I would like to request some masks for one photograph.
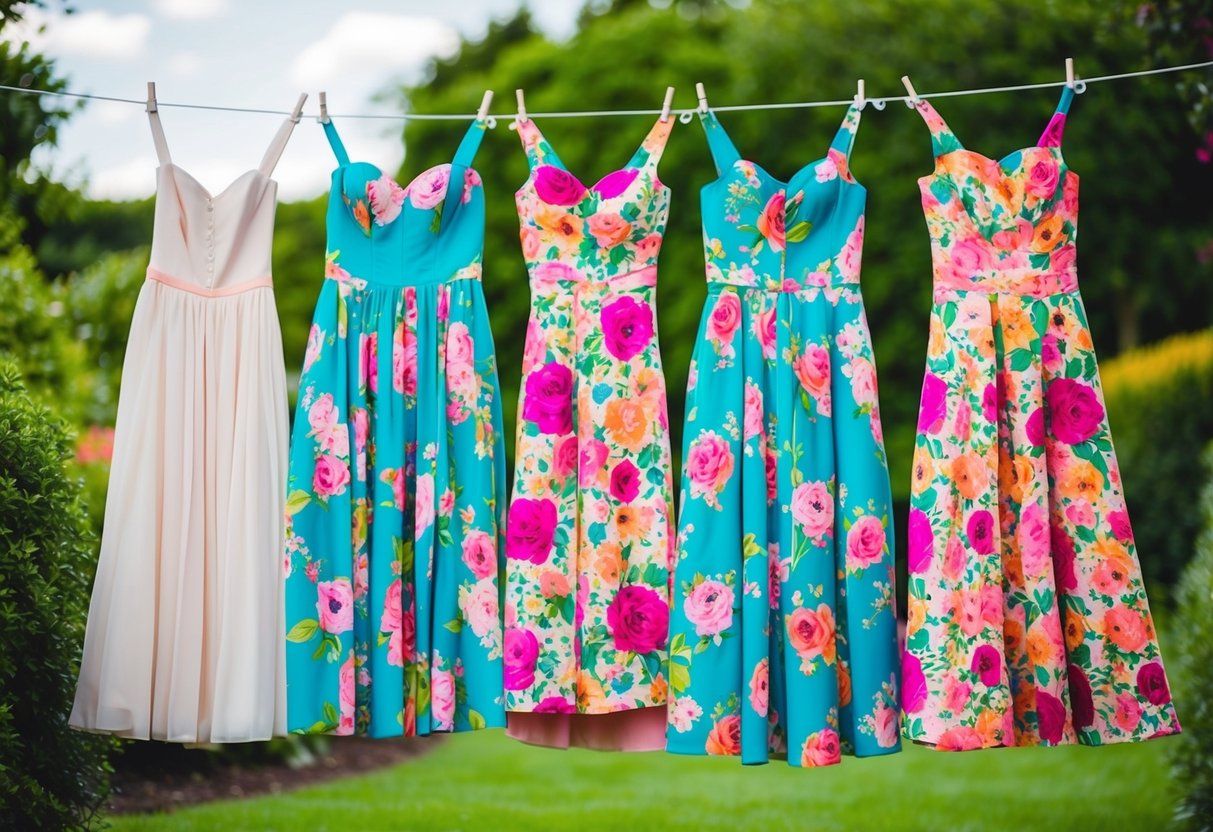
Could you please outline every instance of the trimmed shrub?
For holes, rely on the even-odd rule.
[[[0,703],[0,804],[5,806],[4,826],[15,829],[87,828],[107,793],[109,739],[72,730],[68,726],[85,623],[94,561],[94,542],[77,481],[67,473],[75,447],[63,422],[29,396],[13,359],[0,353],[0,675],[7,689]]]
[[[1188,828],[1205,830],[1213,828],[1213,445],[1203,457],[1209,476],[1200,501],[1201,515],[1204,525],[1196,547],[1195,556],[1184,572],[1177,591],[1178,609],[1173,629],[1175,650],[1168,664],[1178,700],[1177,709],[1181,715],[1184,732],[1172,753],[1175,781],[1184,792],[1176,815]]]
[[[1141,563],[1152,597],[1173,587],[1194,549],[1201,522],[1200,512],[1190,509],[1198,484],[1204,481],[1200,452],[1213,437],[1213,330],[1175,336],[1144,348],[1131,350],[1105,363],[1101,371],[1108,412]]]

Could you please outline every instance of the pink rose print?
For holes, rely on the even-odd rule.
[[[416,395],[418,379],[418,349],[416,332],[403,321],[396,328],[393,340],[393,387],[397,392],[410,396]]]
[[[582,445],[580,451],[580,482],[583,486],[592,482],[604,465],[611,451],[606,444],[598,440],[588,439]]]
[[[695,632],[702,637],[713,637],[732,627],[734,612],[734,593],[729,586],[719,580],[705,580],[694,587],[687,595],[684,605],[684,612],[688,620],[695,625]]]
[[[918,424],[918,431],[936,435],[942,427],[946,416],[946,404],[947,384],[941,378],[929,373],[924,378]]]
[[[431,673],[431,712],[437,730],[450,731],[454,726],[454,719],[456,692],[454,676],[450,671],[434,669]]]
[[[985,240],[977,235],[957,240],[947,254],[949,260],[946,264],[952,280],[958,283],[968,282],[975,276],[990,269],[993,265],[989,247]]]
[[[1069,591],[1077,590],[1077,578],[1075,568],[1076,557],[1075,545],[1062,527],[1052,526],[1050,532],[1050,537],[1056,578],[1059,588]]]
[[[607,623],[617,649],[641,654],[653,652],[665,646],[668,637],[669,611],[668,601],[649,587],[630,585],[621,588],[607,610]]]
[[[879,561],[884,551],[886,540],[884,526],[880,519],[873,515],[862,515],[852,525],[847,536],[847,564],[850,569],[861,571]]]
[[[705,750],[709,755],[726,756],[733,756],[740,753],[740,716],[736,714],[731,714],[725,716],[715,723],[709,733],[705,745]]]
[[[415,617],[411,608],[405,616],[402,610],[402,581],[398,579],[390,583],[385,594],[384,605],[380,620],[380,631],[389,634],[387,661],[389,665],[402,667],[406,661],[412,661],[415,656]]]
[[[376,225],[381,227],[390,223],[398,217],[401,212],[406,193],[388,174],[383,174],[377,179],[366,182],[367,196]]]
[[[807,767],[828,766],[841,762],[841,749],[838,733],[832,729],[828,728],[812,734],[806,739],[802,754],[801,764]]]
[[[929,517],[918,508],[911,508],[909,516],[907,533],[908,537],[908,569],[911,574],[924,574],[930,566],[934,545],[933,534]]]
[[[1026,431],[1027,437],[1032,446],[1039,447],[1044,444],[1045,432],[1044,407],[1037,407],[1029,416],[1026,426]]]
[[[1071,663],[1067,669],[1067,675],[1073,725],[1075,729],[1080,731],[1091,727],[1095,720],[1095,710],[1091,685],[1088,677],[1081,667]]]
[[[897,709],[882,702],[877,705],[874,713],[875,731],[875,736],[878,746],[884,748],[891,748],[897,744],[899,737],[899,718]]]
[[[1059,166],[1056,160],[1049,158],[1036,162],[1029,170],[1029,174],[1025,184],[1025,192],[1029,195],[1038,199],[1051,199],[1055,194],[1059,179]]]
[[[449,163],[432,167],[421,174],[412,182],[406,192],[410,202],[415,208],[426,210],[434,209],[445,199],[450,169]]]
[[[309,409],[308,414],[309,425],[312,429],[311,435],[318,437],[324,437],[333,429],[338,422],[339,415],[334,403],[333,395],[326,393],[316,399]]]
[[[355,663],[352,653],[339,670],[339,686],[338,690],[340,723],[336,732],[339,735],[349,735],[353,733],[356,698],[356,686]]]
[[[606,176],[595,185],[593,190],[603,199],[612,199],[620,195],[629,187],[639,174],[639,170],[635,168],[625,168],[611,173]]]
[[[637,498],[640,488],[640,471],[629,459],[625,459],[615,465],[610,475],[610,491],[612,496],[624,503],[630,503]]]
[[[983,747],[983,737],[977,729],[969,726],[958,726],[942,733],[936,744],[937,749],[943,751],[956,751],[975,750]]]
[[[324,340],[325,333],[321,330],[317,324],[313,324],[310,330],[302,371],[305,375],[320,356]]]
[[[536,192],[542,201],[554,206],[574,206],[580,203],[586,193],[585,187],[570,173],[558,167],[550,165],[540,165],[536,168],[534,185]]]
[[[506,630],[504,636],[504,686],[506,690],[518,691],[527,689],[534,684],[539,647],[536,635],[527,629],[511,627]]]
[[[469,627],[478,638],[483,638],[495,632],[500,625],[499,605],[497,588],[492,581],[484,580],[477,583],[465,594],[460,592],[461,610]]]
[[[1104,409],[1092,388],[1076,380],[1065,378],[1053,379],[1046,390],[1045,396],[1049,422],[1054,436],[1061,442],[1072,445],[1084,442],[1097,432],[1104,416]]]
[[[759,232],[766,240],[772,252],[780,252],[784,250],[786,242],[785,237],[785,205],[786,197],[784,192],[780,191],[772,195],[758,217],[756,225]]]
[[[569,714],[576,713],[576,705],[560,696],[549,696],[539,701],[533,710],[534,713],[546,713]]]
[[[1057,744],[1061,741],[1065,726],[1066,717],[1065,708],[1061,701],[1051,694],[1038,688],[1036,692],[1036,705],[1039,735],[1042,740],[1050,744]]]
[[[776,342],[776,311],[773,305],[769,306],[764,304],[763,309],[753,317],[751,325],[752,330],[762,346],[764,357],[768,360],[774,359]]]
[[[1143,710],[1137,698],[1131,693],[1125,692],[1117,696],[1113,716],[1113,721],[1123,732],[1132,733],[1139,725]]]
[[[1162,665],[1156,661],[1141,665],[1137,675],[1137,686],[1139,693],[1155,706],[1160,706],[1171,702],[1171,694]]]
[[[700,433],[699,437],[692,441],[686,464],[686,472],[690,482],[691,498],[702,497],[709,506],[718,507],[717,495],[724,489],[734,470],[734,456],[727,440],[713,431],[708,430]]]
[[[359,372],[360,386],[369,387],[372,392],[378,392],[378,364],[377,333],[364,334],[360,335]]]
[[[799,485],[793,492],[791,510],[793,517],[801,526],[806,536],[815,539],[833,530],[834,512],[834,500],[825,482],[815,481]]]
[[[994,550],[994,519],[990,512],[985,510],[978,510],[971,515],[967,524],[967,533],[970,545],[977,554],[992,554]]]
[[[708,321],[706,337],[712,342],[718,354],[728,357],[736,354],[732,342],[741,322],[741,307],[740,300],[736,292],[726,290],[719,292]]]
[[[415,539],[420,539],[427,529],[433,525],[435,518],[435,506],[434,483],[433,474],[426,473],[417,476],[415,487]]]
[[[747,381],[745,385],[744,402],[744,438],[748,440],[763,433],[764,399],[762,391],[753,381]]]
[[[974,652],[970,668],[973,673],[977,674],[983,684],[989,687],[997,685],[1001,681],[1002,665],[1001,656],[995,648],[988,644],[981,644]]]
[[[576,470],[579,456],[578,438],[574,435],[559,439],[555,446],[555,453],[553,459],[553,474],[560,479],[566,478]]]
[[[349,631],[353,628],[353,592],[349,579],[339,578],[332,581],[322,581],[317,584],[317,606],[320,629],[327,633],[338,634]]]
[[[319,497],[326,498],[343,494],[350,481],[350,474],[347,464],[328,454],[321,454],[314,463],[313,478],[313,490]]]
[[[516,498],[510,506],[507,525],[506,557],[518,560],[526,560],[536,564],[543,564],[550,555],[557,518],[556,506],[549,499],[538,499]]]
[[[566,434],[572,431],[572,371],[567,367],[555,362],[548,362],[526,378],[523,418],[536,424],[543,434]]]
[[[905,713],[915,713],[922,709],[927,699],[927,687],[920,660],[914,655],[907,651],[903,651],[902,658],[902,675],[901,700],[902,708]]]
[[[474,529],[465,533],[462,544],[462,559],[477,579],[485,579],[497,573],[498,569],[495,542],[486,532]]]
[[[448,329],[445,343],[446,355],[446,361],[448,365],[472,365],[475,360],[475,349],[473,339],[466,324],[459,320],[450,324]]]
[[[479,173],[475,170],[471,168],[466,168],[464,175],[464,184],[461,199],[461,203],[465,204],[470,202],[475,188],[482,185],[482,179]]]
[[[761,716],[767,716],[769,708],[769,664],[768,659],[764,658],[757,663],[749,681],[749,702],[754,711]]]
[[[603,342],[608,352],[622,361],[628,361],[645,350],[653,339],[654,330],[652,307],[630,296],[624,296],[603,307],[600,316],[603,333]]]
[[[818,410],[823,416],[829,416],[831,411],[830,402],[830,380],[831,372],[829,351],[817,344],[806,344],[803,353],[793,362],[793,369],[803,389],[816,401]]]
[[[633,226],[616,212],[600,212],[589,216],[587,225],[596,242],[601,249],[608,249],[628,240]]]
[[[1122,508],[1108,513],[1107,518],[1110,527],[1116,538],[1122,542],[1131,542],[1133,539],[1133,535],[1128,512]]]
[[[1060,146],[1066,120],[1066,114],[1058,112],[1054,114],[1046,128],[1039,142],[1040,147],[1056,147]]]

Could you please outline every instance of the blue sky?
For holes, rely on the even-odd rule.
[[[8,27],[2,36],[9,40],[29,39],[38,50],[54,58],[71,91],[142,99],[148,79],[156,81],[159,100],[289,110],[301,91],[310,93],[305,112],[316,113],[316,91],[327,90],[330,112],[389,113],[392,105],[374,102],[375,94],[400,81],[416,79],[429,57],[453,53],[460,36],[480,37],[492,20],[508,18],[523,0],[447,0],[443,2],[376,2],[372,0],[257,2],[250,0],[145,0],[125,2],[75,2],[75,13],[66,16],[54,0],[47,11],[34,10],[24,28]],[[39,153],[37,163],[50,166],[56,178],[83,187],[91,196],[119,199],[144,197],[154,192],[156,159],[145,112],[137,105],[93,101],[61,131],[58,147]],[[160,113],[173,157],[214,193],[257,162],[280,123],[280,117],[166,108]],[[313,197],[326,191],[332,155],[314,118],[302,119],[276,171],[282,200]],[[392,169],[402,161],[398,121],[342,121],[341,132],[352,155]],[[536,20],[552,38],[569,36],[581,4],[579,0],[526,0]],[[497,90],[496,111],[512,107],[513,90]],[[47,24],[44,34],[34,31],[39,22]],[[469,113],[480,102],[468,101]]]

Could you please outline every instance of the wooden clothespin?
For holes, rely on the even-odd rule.
[[[705,114],[708,112],[709,108],[704,85],[703,83],[696,83],[695,88],[698,101],[698,108],[699,112]]]
[[[147,84],[147,92],[146,113],[154,113],[158,111],[155,82],[149,81]]]
[[[912,108],[916,107],[920,99],[908,75],[904,75],[901,79],[904,86],[907,91],[909,98],[906,102],[907,107]]]
[[[318,95],[319,105],[319,114],[317,121],[322,124],[327,124],[331,122],[327,106],[327,97],[325,91],[320,91]]]
[[[517,112],[516,119],[516,124],[522,124],[528,121],[528,117],[525,105],[524,91],[521,89],[516,89]]]
[[[477,122],[485,122],[488,117],[488,111],[494,96],[493,90],[486,90],[482,99],[482,101],[476,116]]]
[[[661,121],[664,122],[668,122],[670,117],[672,102],[675,91],[675,87],[671,86],[667,88],[662,108]]]
[[[861,110],[865,107],[867,102],[865,88],[865,82],[863,78],[857,80],[857,92],[854,101],[856,107]]]
[[[1071,89],[1075,89],[1076,83],[1076,79],[1074,67],[1074,60],[1068,56],[1065,61],[1066,77],[1066,86]]]
[[[293,123],[298,124],[301,118],[302,110],[305,102],[308,96],[306,92],[303,92],[299,97],[290,117]]]

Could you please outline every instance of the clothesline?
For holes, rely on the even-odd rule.
[[[1097,76],[1075,81],[1075,92],[1083,93],[1089,84],[1213,67],[1213,61]],[[476,113],[455,114],[395,113],[391,114],[329,113],[329,118],[380,120],[470,121],[478,118]],[[712,110],[719,112],[761,110],[796,109],[850,105],[854,99],[842,99],[773,103],[711,106]],[[919,92],[918,98],[936,98],[988,94],[1061,87],[1068,82],[1062,81],[934,92]],[[0,85],[0,90],[26,94],[104,101],[146,106],[147,100],[95,94]],[[553,118],[588,118],[651,115],[662,115],[662,108],[645,109],[528,112],[528,117]],[[285,110],[157,101],[158,107],[289,116],[293,113]],[[910,95],[868,97],[865,102],[882,110],[888,102],[897,101],[911,103]],[[669,111],[685,122],[693,118],[697,110],[673,108]],[[488,127],[495,126],[497,118],[513,119],[514,113],[487,116]],[[303,113],[308,116],[319,118],[318,114]]]

